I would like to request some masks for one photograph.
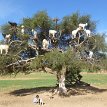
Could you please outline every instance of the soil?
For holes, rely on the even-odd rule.
[[[90,86],[86,85],[88,86],[78,86],[71,88],[70,87],[67,93],[67,96],[58,96],[56,93],[53,97],[52,94],[52,92],[53,88],[51,87],[46,88],[44,87],[40,88],[26,89],[15,90],[10,92],[0,92],[0,107],[40,107],[40,105],[38,104],[34,104],[33,102],[33,98],[37,95],[39,95],[43,100],[45,104],[44,103],[43,107],[107,107],[107,88],[101,87]]]

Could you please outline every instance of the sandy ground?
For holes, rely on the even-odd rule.
[[[50,99],[50,98],[52,94],[52,88],[42,88],[26,89],[16,90],[9,92],[3,92],[5,93],[0,92],[0,107],[40,107],[40,105],[36,105],[32,102],[34,97],[38,94],[41,98],[43,98],[45,105],[44,103],[43,107],[107,107],[107,89],[103,87],[104,88],[99,87],[101,88],[90,86],[84,86],[86,87],[82,87],[70,88],[68,92],[68,96],[64,97],[59,97],[58,95],[54,95],[54,97]]]

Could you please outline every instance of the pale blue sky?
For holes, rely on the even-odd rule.
[[[75,12],[79,11],[81,15],[85,15],[87,14],[91,15],[92,19],[93,20],[97,21],[97,32],[107,32],[107,12],[106,14],[107,8],[107,0],[0,0],[0,26],[8,22],[9,21],[13,21],[19,23],[22,21],[23,17],[31,17],[36,13],[41,10],[46,10],[49,16],[53,18],[56,17],[63,19],[61,18],[67,15],[70,15]],[[1,40],[1,36],[0,34],[0,38]]]

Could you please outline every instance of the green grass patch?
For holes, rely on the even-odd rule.
[[[11,90],[24,89],[34,88],[41,87],[48,87],[55,86],[57,82],[56,79],[55,75],[50,74],[46,73],[41,73],[37,72],[39,73],[32,73],[27,75],[19,73],[15,78],[14,75],[8,75],[0,77],[0,91],[11,91],[9,90],[13,91]],[[82,74],[83,76],[82,81],[83,81],[92,85],[96,86],[107,87],[107,74],[100,74],[94,73],[96,74],[92,73],[85,73],[87,74]]]
[[[107,74],[100,74],[94,73],[96,74],[92,73],[88,73],[86,74],[82,74],[83,76],[82,81],[86,82],[92,85],[100,86],[104,86],[107,87]]]
[[[53,75],[46,73],[31,73],[33,74],[26,75],[22,74],[18,74],[16,77],[12,76],[11,77],[9,76],[5,76],[1,77],[0,84],[0,91],[8,91],[6,90],[10,91],[8,90],[20,89],[29,88],[44,87],[48,87],[55,86],[56,84],[56,77]]]
[[[56,78],[55,75],[47,73],[37,72],[35,73],[26,74],[22,73],[18,73],[15,77],[14,73],[13,75],[9,75],[1,76],[0,79],[10,79],[8,80],[13,79],[52,79]]]

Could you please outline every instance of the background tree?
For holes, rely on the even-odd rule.
[[[95,51],[97,51],[106,52],[107,50],[107,44],[105,40],[106,35],[104,33],[102,34],[96,34],[95,36],[96,42],[95,46],[96,45]]]

